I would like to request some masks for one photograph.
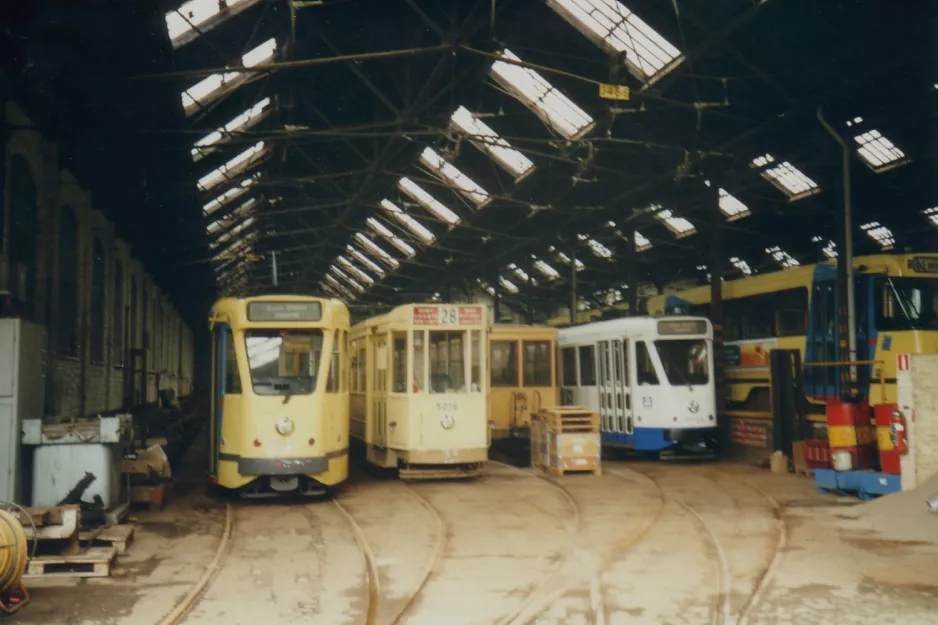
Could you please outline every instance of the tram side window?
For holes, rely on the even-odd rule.
[[[580,382],[580,386],[587,387],[596,386],[595,361],[595,346],[581,346],[577,349],[579,350]]]
[[[481,392],[481,368],[482,364],[481,351],[482,340],[481,337],[481,331],[474,330],[470,332],[470,391],[473,392]]]
[[[491,385],[502,387],[514,387],[518,386],[517,356],[517,341],[491,341]]]
[[[577,381],[576,360],[576,347],[566,347],[561,349],[562,375],[562,385],[565,387],[574,387],[578,385]]]
[[[330,361],[330,366],[327,380],[326,391],[331,393],[340,392],[341,388],[340,358],[341,354],[340,345],[341,347],[341,332],[337,330],[333,336],[333,348]]]
[[[525,341],[523,354],[524,360],[523,368],[524,370],[524,386],[539,386],[543,387],[550,386],[551,374],[550,341]]]
[[[392,332],[392,384],[393,392],[398,393],[407,393],[407,336],[406,332]]]
[[[241,394],[241,381],[240,383],[238,364],[235,349],[234,335],[229,329],[224,330],[226,344],[225,379],[225,394]]]
[[[358,388],[359,392],[365,392],[367,389],[367,351],[365,341],[361,339],[357,348],[358,374]]]
[[[350,386],[350,392],[358,392],[359,389],[358,384],[358,370],[357,347],[357,342],[353,342],[349,344],[349,364],[350,378],[349,382]]]
[[[636,350],[637,378],[638,384],[656,385],[660,384],[655,370],[653,361],[650,355],[645,341],[636,341]]]
[[[430,387],[431,393],[462,393],[466,391],[464,350],[465,352],[465,332],[431,331],[430,336]]]
[[[425,392],[426,376],[425,365],[426,339],[426,331],[422,330],[415,330],[413,333],[413,342],[414,392]]]

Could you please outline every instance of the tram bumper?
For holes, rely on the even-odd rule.
[[[247,458],[241,457],[237,458],[238,472],[243,475],[270,475],[277,476],[306,475],[322,473],[329,470],[329,459],[326,455],[321,457],[297,458]]]

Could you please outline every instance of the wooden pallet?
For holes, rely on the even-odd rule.
[[[108,547],[94,547],[74,555],[38,556],[30,561],[23,579],[67,577],[110,577],[112,566],[117,554],[116,548]]]
[[[594,462],[592,463],[588,463],[589,466],[576,466],[570,467],[550,465],[542,467],[550,476],[561,477],[570,473],[588,473],[594,475],[602,475],[602,471],[601,467],[598,463]]]
[[[533,418],[541,423],[548,431],[560,433],[575,432],[599,432],[599,414],[586,407],[578,406],[563,406],[559,407],[543,408]]]
[[[82,547],[113,547],[119,555],[124,554],[134,539],[135,529],[134,525],[114,525],[110,526],[105,526],[96,530],[81,532],[79,538]]]

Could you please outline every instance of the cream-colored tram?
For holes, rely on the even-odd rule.
[[[291,493],[317,494],[348,479],[349,396],[347,387],[346,348],[350,319],[347,307],[339,300],[287,295],[272,295],[255,297],[220,299],[212,308],[209,323],[212,334],[212,366],[209,481],[248,497]]]
[[[398,469],[402,478],[471,477],[478,474],[488,456],[487,381],[487,335],[489,327],[487,311],[480,305],[421,304],[400,306],[384,315],[372,318],[353,327],[350,333],[351,397],[351,435],[364,443],[368,462],[381,467]]]

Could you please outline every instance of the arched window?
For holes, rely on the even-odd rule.
[[[78,255],[78,230],[76,217],[73,208],[64,205],[60,212],[59,241],[59,298],[57,310],[57,326],[58,330],[57,351],[59,356],[77,356],[78,352]]]
[[[92,243],[91,301],[90,312],[90,327],[91,331],[90,346],[91,362],[95,364],[103,364],[105,357],[105,279],[105,255],[104,248],[99,238],[95,237]]]
[[[10,286],[19,299],[25,302],[28,315],[33,319],[36,315],[35,303],[36,280],[35,281],[37,236],[36,229],[37,193],[32,173],[28,164],[22,156],[14,155],[10,162],[10,215],[9,254]]]
[[[112,363],[115,365],[122,365],[124,358],[124,310],[123,287],[123,276],[122,265],[120,261],[116,260],[114,264],[114,275],[112,309],[111,329]]]

